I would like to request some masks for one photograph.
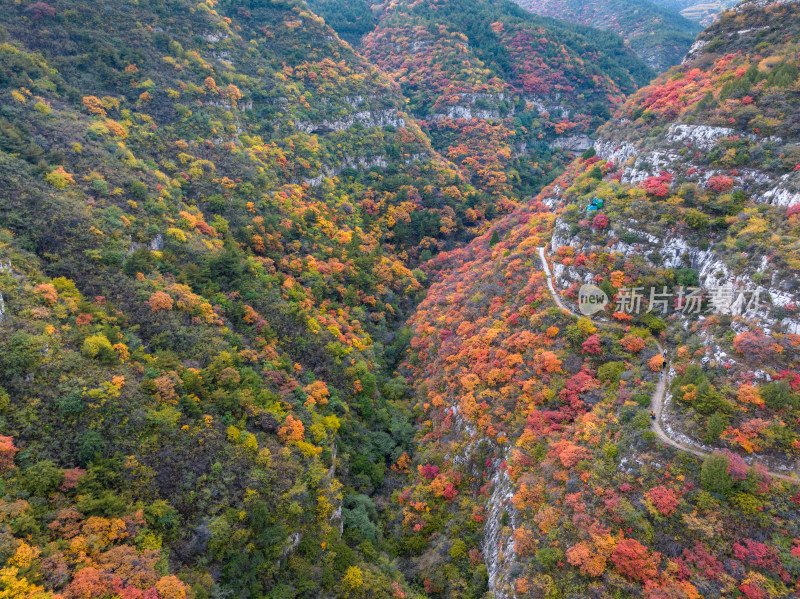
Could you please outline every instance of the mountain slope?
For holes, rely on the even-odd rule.
[[[798,2],[751,2],[729,12],[702,35],[688,61],[632,95],[600,133],[599,142],[530,203],[494,223],[492,230],[463,248],[441,254],[429,265],[434,284],[412,319],[414,335],[404,372],[418,393],[418,452],[405,487],[395,496],[405,513],[395,530],[423,552],[416,569],[428,592],[456,597],[481,559],[486,567],[487,587],[497,597],[560,596],[707,597],[741,594],[750,597],[790,597],[797,590],[798,485],[768,477],[765,468],[789,473],[796,468],[800,412],[797,311],[798,199],[795,193],[797,88]],[[545,246],[562,300],[573,306],[581,284],[593,283],[612,300],[603,313],[579,319],[553,305],[539,258],[539,248]],[[731,283],[730,299],[705,297],[701,314],[683,313],[687,303],[667,301],[668,315],[650,303],[649,289],[711,288]],[[662,429],[685,445],[705,447],[710,456],[701,459],[663,444],[650,428],[652,393],[662,378],[671,380]],[[732,307],[740,291],[751,292],[761,286],[762,306]],[[633,287],[644,294],[639,314],[619,303]],[[656,340],[667,349],[672,372],[660,375],[663,357]],[[600,210],[586,210],[595,198],[605,202]]]
[[[671,66],[680,62],[702,28],[670,10],[664,9],[649,1],[609,0],[586,2],[575,0],[519,0],[517,4],[533,13],[570,21],[614,32],[624,37],[632,49],[656,72],[663,72]]]
[[[426,276],[415,268],[420,260],[472,237],[485,219],[473,209],[489,202],[431,147],[429,139],[404,111],[405,101],[398,87],[345,45],[301,3],[196,2],[3,2],[0,16],[0,259],[0,405],[2,409],[3,531],[4,589],[77,597],[124,596],[336,596],[346,589],[379,597],[410,591],[397,567],[387,565],[391,542],[382,535],[378,508],[389,465],[412,449],[406,384],[391,374],[407,343],[401,324],[422,293]]]
[[[798,65],[796,52],[798,6],[792,3],[765,8],[749,2],[726,14],[702,35],[686,63],[635,94],[601,134],[597,153],[615,165],[616,176],[627,191],[627,200],[610,198],[606,209],[612,231],[598,239],[581,234],[577,209],[564,219],[553,245],[570,245],[578,253],[594,254],[604,246],[623,257],[635,253],[644,256],[634,272],[651,279],[712,289],[729,286],[730,305],[715,316],[688,325],[675,339],[702,359],[707,371],[699,381],[721,390],[721,395],[711,393],[695,404],[680,386],[675,389],[674,427],[693,438],[750,453],[779,467],[792,468],[799,433],[791,417],[797,402],[787,384],[796,389],[796,342],[800,329],[796,309],[800,294],[796,273],[799,266],[797,215],[800,199],[797,113]],[[656,217],[639,223],[644,201]],[[584,275],[567,270],[564,279],[583,280]],[[779,29],[775,25],[780,19],[792,24]],[[740,297],[749,299],[744,305],[736,305]],[[784,383],[769,383],[774,379],[787,379]],[[608,188],[597,194],[608,198]]]
[[[530,15],[509,2],[497,3],[450,0],[443,2],[398,2],[388,7],[374,32],[363,38],[362,54],[397,80],[409,101],[408,110],[422,121],[436,149],[460,166],[473,183],[501,198],[495,204],[506,210],[551,180],[568,158],[568,151],[582,151],[590,142],[586,136],[609,116],[608,108],[648,78],[651,72],[627,50],[617,36]]]

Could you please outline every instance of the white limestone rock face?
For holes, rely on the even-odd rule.
[[[594,145],[597,155],[602,159],[612,162],[616,165],[622,165],[628,162],[628,160],[637,156],[639,152],[633,144],[625,142],[621,143],[614,140],[597,140]]]
[[[740,13],[749,8],[755,7],[756,8],[763,8],[772,5],[784,5],[800,3],[800,0],[746,0],[740,4],[735,8],[736,12]]]
[[[635,222],[623,222],[615,224],[610,235],[615,241],[608,247],[582,242],[580,236],[570,237],[568,224],[557,222],[552,239],[552,250],[565,245],[585,254],[602,251],[608,251],[645,260],[651,267],[678,269],[688,267],[697,271],[701,288],[708,290],[720,286],[731,285],[734,289],[743,290],[748,299],[755,292],[758,298],[757,306],[751,309],[743,310],[748,321],[767,331],[779,330],[784,333],[796,334],[800,329],[800,321],[796,315],[785,316],[779,320],[774,316],[773,307],[783,307],[800,305],[800,284],[797,280],[781,276],[771,267],[769,256],[765,255],[755,258],[735,272],[713,248],[702,250],[694,246],[680,234],[672,233],[660,238],[642,231]],[[557,287],[564,289],[572,285],[592,282],[593,273],[554,263],[553,270]],[[627,234],[637,234],[638,242],[626,243],[619,238]],[[649,257],[657,253],[662,259],[656,264]],[[769,274],[773,274],[766,278],[759,278]]]
[[[681,64],[685,64],[694,58],[703,51],[703,49],[710,43],[705,40],[696,40],[690,48],[683,60]]]
[[[704,155],[718,148],[720,144],[732,137],[746,138],[774,156],[797,150],[798,145],[794,141],[777,136],[762,136],[742,132],[732,128],[700,124],[672,123],[658,137],[639,140],[635,143],[614,137],[614,130],[607,130],[594,145],[598,156],[622,169],[622,183],[637,185],[652,176],[657,176],[663,171],[671,174],[678,179],[692,182],[702,187],[706,186],[710,178],[719,174],[733,176],[735,189],[743,190],[754,202],[783,207],[788,207],[800,203],[800,170],[781,175],[767,167],[744,165],[734,172],[705,164],[701,161],[693,161],[694,153]],[[630,122],[620,121],[620,127],[624,128]]]
[[[514,581],[509,579],[509,574],[512,569],[512,564],[516,562],[517,557],[514,551],[513,533],[504,534],[504,527],[502,523],[503,514],[508,512],[511,517],[511,529],[513,532],[514,510],[510,500],[513,495],[513,484],[508,475],[507,470],[501,467],[500,459],[493,460],[494,473],[492,477],[492,493],[486,505],[486,519],[482,549],[485,564],[487,568],[489,590],[493,593],[494,599],[509,599],[515,597],[513,586]]]
[[[701,125],[679,124],[674,124],[669,127],[666,139],[668,142],[690,144],[698,148],[705,150],[711,150],[720,138],[730,136],[734,134],[734,130],[730,128]]]
[[[575,152],[582,152],[591,148],[594,144],[593,140],[586,135],[573,135],[569,136],[558,138],[550,143],[551,148],[560,148]]]
[[[341,163],[335,166],[323,166],[320,173],[313,177],[303,179],[303,182],[315,186],[320,185],[323,179],[333,177],[337,175],[344,170],[350,168],[360,171],[364,171],[375,167],[386,168],[389,163],[387,157],[383,155],[378,155],[369,157],[357,156],[353,157],[347,156],[343,159]],[[413,159],[419,159],[421,156],[415,155]]]
[[[500,114],[498,110],[484,109],[480,109],[469,106],[456,105],[447,107],[446,112],[433,115],[430,120],[438,121],[446,118],[453,119],[482,119],[486,120],[501,119]]]
[[[384,127],[388,126],[401,127],[405,126],[405,119],[399,115],[396,109],[386,109],[382,110],[366,110],[353,113],[339,119],[331,120],[326,119],[320,122],[295,122],[297,129],[307,134],[318,133],[323,133],[343,131],[348,129],[357,123],[367,127]]]
[[[800,203],[800,170],[785,174],[781,177],[772,188],[765,191],[761,199],[765,203],[784,207],[788,207]]]

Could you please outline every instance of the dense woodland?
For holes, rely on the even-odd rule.
[[[569,230],[569,243],[552,248],[552,266],[592,278],[613,296],[624,285],[695,280],[700,272],[661,264],[643,244],[632,258],[618,248],[679,231],[688,244],[718,254],[732,273],[750,276],[761,253],[789,296],[797,293],[800,209],[757,201],[767,180],[792,186],[797,171],[800,17],[796,4],[728,13],[701,37],[706,46],[692,60],[657,77],[618,35],[531,14],[507,1],[405,0],[371,6],[357,2],[260,0],[0,1],[0,597],[86,599],[405,597],[790,597],[800,580],[800,489],[744,459],[795,460],[800,447],[799,337],[780,328],[798,309],[792,302],[771,306],[762,323],[707,318],[700,324],[648,315],[630,320],[609,312],[602,325],[554,307],[537,251]],[[596,136],[610,148],[631,144],[644,153],[665,144],[669,122],[730,128],[709,151],[675,150],[683,171],[648,172],[583,150]],[[684,431],[712,447],[706,459],[663,447],[650,429],[649,402],[659,374],[657,339],[672,352],[674,408]],[[595,196],[607,200],[602,213],[586,220],[584,207]],[[726,349],[726,362],[705,360],[709,347]],[[768,178],[748,183],[745,166]],[[730,35],[757,21],[754,35]]]

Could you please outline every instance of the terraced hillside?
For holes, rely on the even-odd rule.
[[[653,69],[659,73],[680,62],[701,29],[697,23],[684,17],[677,7],[663,7],[657,2],[635,0],[593,0],[588,2],[576,0],[517,0],[518,5],[536,14],[548,16],[614,32],[622,36],[634,51]]]

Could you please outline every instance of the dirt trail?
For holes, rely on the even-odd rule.
[[[656,415],[655,419],[651,419],[651,429],[662,442],[679,450],[687,452],[702,458],[708,456],[709,452],[697,446],[678,441],[668,436],[661,425],[662,413],[669,375],[669,368],[667,368],[665,376],[659,381],[651,397],[651,411]],[[554,301],[558,307],[577,317],[584,316],[573,312],[563,301],[560,295],[556,292],[553,281],[553,276],[546,258],[544,246],[538,249],[543,271],[546,276],[547,285]],[[795,484],[800,484],[797,474],[789,475],[768,471],[771,477]],[[663,355],[664,349],[660,342],[656,340],[657,347]]]

